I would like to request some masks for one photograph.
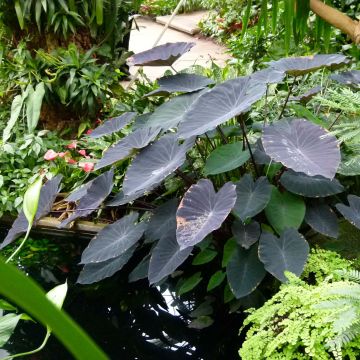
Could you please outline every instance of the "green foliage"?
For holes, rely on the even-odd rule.
[[[359,342],[360,328],[358,324],[358,318],[360,309],[359,296],[360,287],[357,283],[347,280],[340,280],[332,282],[327,279],[312,286],[288,273],[289,282],[281,286],[280,291],[260,308],[256,310],[251,310],[249,315],[245,321],[242,329],[250,325],[246,335],[246,339],[239,352],[242,359],[246,360],[255,359],[329,359],[333,356],[337,359],[347,358],[356,359],[359,354]],[[337,265],[341,265],[337,258],[336,259]],[[329,258],[335,258],[331,253]],[[315,255],[312,261],[317,260]],[[324,253],[320,256],[324,258]]]
[[[146,15],[158,16],[171,14],[175,9],[179,2],[178,0],[144,0],[140,7],[140,13]],[[194,11],[204,9],[204,0],[186,0],[184,4],[179,8],[179,13],[185,13]]]

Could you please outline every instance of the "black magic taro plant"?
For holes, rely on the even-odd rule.
[[[176,282],[176,291],[180,296],[199,285],[206,292],[224,294],[224,302],[245,297],[259,287],[267,273],[282,282],[286,281],[285,271],[301,275],[309,254],[309,234],[319,233],[337,239],[339,232],[338,221],[342,216],[360,229],[360,197],[349,194],[348,205],[339,202],[346,189],[336,177],[345,148],[329,130],[333,125],[330,120],[314,116],[309,118],[285,117],[290,110],[288,105],[292,90],[297,86],[299,78],[319,69],[333,70],[350,62],[340,54],[283,59],[269,63],[268,67],[249,76],[239,77],[214,86],[210,80],[202,76],[181,73],[159,79],[160,88],[146,96],[165,96],[169,99],[152,113],[142,114],[126,113],[99,126],[90,136],[95,137],[109,136],[116,131],[127,135],[104,151],[103,158],[96,164],[96,170],[129,163],[119,193],[109,199],[113,186],[114,168],[110,169],[70,194],[66,201],[76,203],[76,210],[59,226],[64,227],[100,208],[110,207],[117,210],[120,219],[107,226],[94,237],[82,254],[81,262],[84,266],[78,279],[79,284],[92,284],[111,276],[123,268],[135,254],[144,254],[144,258],[134,266],[128,281],[136,281],[147,278],[150,284],[159,284],[168,277]],[[133,58],[137,65],[169,65],[192,46],[181,43],[153,49]],[[37,218],[50,210],[49,204],[58,190],[59,178],[55,178],[43,186]],[[268,94],[270,89],[287,88],[288,92],[275,111],[269,112]],[[26,221],[21,214],[2,246],[7,245],[26,231]],[[261,104],[264,123],[255,123],[250,115],[254,103]],[[345,82],[356,81],[356,77],[346,76]]]

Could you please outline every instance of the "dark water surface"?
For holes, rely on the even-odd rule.
[[[54,254],[49,254],[35,258],[23,265],[26,272],[47,291],[55,286],[57,281],[61,283],[68,279],[69,291],[63,307],[88,333],[108,355],[111,359],[140,360],[163,359],[167,360],[200,359],[208,360],[215,359],[237,359],[241,340],[237,335],[243,319],[243,314],[229,314],[229,305],[223,305],[223,299],[215,295],[210,299],[214,322],[210,327],[200,330],[188,327],[191,321],[190,312],[204,302],[206,293],[203,289],[178,299],[174,294],[171,282],[164,284],[160,287],[149,287],[147,280],[141,280],[134,283],[128,283],[128,274],[143,255],[138,253],[139,258],[129,264],[120,272],[111,278],[91,286],[82,286],[75,283],[80,269],[77,265],[82,248],[88,243],[84,240],[64,238],[51,239],[55,246]],[[4,349],[13,354],[34,349],[42,342],[45,332],[42,326],[23,321]],[[73,358],[53,335],[43,351],[26,359],[67,360]]]

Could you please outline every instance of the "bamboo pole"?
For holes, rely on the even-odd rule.
[[[313,12],[327,22],[333,26],[339,29],[344,33],[350,36],[350,37],[355,44],[360,44],[360,22],[356,20],[351,19],[350,17],[336,9],[326,4],[320,0],[310,0],[310,7]]]

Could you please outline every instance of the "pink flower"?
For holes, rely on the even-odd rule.
[[[86,135],[90,135],[93,131],[93,129],[89,129],[86,131]]]
[[[86,150],[84,149],[82,149],[77,152],[84,157],[87,157]]]
[[[77,145],[77,142],[76,141],[72,141],[71,143],[67,145],[67,148],[70,149],[76,149]]]
[[[79,166],[80,167],[86,172],[91,172],[94,168],[94,163],[90,162],[82,162],[84,163],[80,163]]]
[[[59,154],[53,150],[49,150],[45,153],[44,158],[46,160],[51,161],[55,159],[56,159],[56,156],[57,158]]]
[[[67,156],[68,154],[68,152],[62,152],[58,153],[58,156],[61,158],[63,158]]]
[[[68,160],[67,158],[67,163],[70,164],[74,165],[75,164],[77,163],[74,159],[70,158]]]

